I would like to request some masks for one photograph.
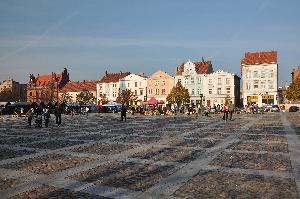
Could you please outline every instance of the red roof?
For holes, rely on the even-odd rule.
[[[52,80],[54,77],[55,82],[59,82],[61,79],[62,78],[62,74],[57,74],[53,73],[55,74],[49,74],[38,76],[37,76],[35,80],[36,84],[48,85]]]
[[[130,72],[126,72],[114,73],[107,73],[107,71],[104,77],[103,75],[103,77],[100,81],[100,83],[106,83],[117,82],[121,79],[127,76],[127,75],[131,74]]]
[[[200,62],[193,62],[195,65],[195,69],[198,75],[199,74],[207,74],[213,72],[213,67],[212,69],[211,61],[202,61]],[[182,63],[177,69],[176,75],[182,75],[182,74],[184,71],[184,64],[186,63]]]
[[[266,64],[277,63],[277,51],[272,51],[268,52],[249,52],[245,53],[245,57],[241,60],[241,65],[249,65]]]
[[[90,91],[96,91],[96,84],[100,82],[99,80],[84,80],[86,81],[78,82],[69,82],[63,87],[62,91],[69,92],[73,92]]]

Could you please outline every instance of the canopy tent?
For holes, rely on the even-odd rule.
[[[160,101],[156,99],[153,97],[151,97],[147,102],[146,100],[145,104],[152,105],[160,104],[164,104],[166,103],[162,100],[160,100]]]
[[[152,97],[147,101],[146,100],[145,104],[154,105],[158,103],[159,101],[153,97]]]

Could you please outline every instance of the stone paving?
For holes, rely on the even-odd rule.
[[[26,118],[13,118],[6,116],[0,118],[0,198],[99,198],[224,198],[299,198],[300,188],[300,162],[299,125],[300,117],[299,113],[270,113],[261,115],[234,115],[235,119],[226,123],[221,119],[221,115],[215,115],[211,117],[179,116],[129,116],[127,122],[121,122],[118,114],[92,114],[88,116],[64,116],[62,126],[56,127],[53,123],[53,116],[49,128],[27,128],[26,123]]]

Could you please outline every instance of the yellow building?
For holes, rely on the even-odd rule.
[[[158,100],[162,100],[166,102],[166,97],[167,99],[168,94],[170,94],[171,90],[174,86],[174,77],[173,77],[165,72],[160,70],[159,70],[153,74],[148,78],[147,91],[147,100],[148,100],[152,97],[156,98]]]

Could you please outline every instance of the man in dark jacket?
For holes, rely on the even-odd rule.
[[[122,104],[121,113],[121,121],[123,121],[123,117],[124,118],[126,122],[126,114],[127,110],[124,104]]]
[[[61,123],[61,119],[62,109],[61,105],[57,104],[55,107],[55,111],[54,112],[56,119],[56,123],[59,127]]]
[[[49,109],[46,108],[44,111],[43,115],[44,117],[45,123],[45,127],[49,127],[48,126],[50,120],[50,116]]]

